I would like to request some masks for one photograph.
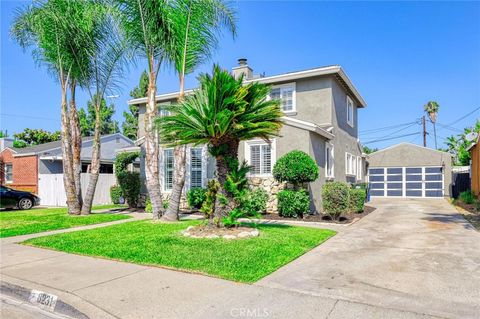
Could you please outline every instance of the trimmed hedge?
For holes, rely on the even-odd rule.
[[[203,188],[197,187],[196,187],[189,190],[186,195],[187,198],[187,202],[190,208],[193,208],[200,209],[206,199],[206,194],[207,190]]]
[[[285,217],[303,217],[304,214],[308,214],[310,210],[310,201],[309,194],[304,190],[297,190],[299,191],[291,190],[282,190],[277,194],[278,202],[278,211],[280,216]]]
[[[122,191],[119,185],[112,185],[110,189],[110,196],[113,204],[118,204],[120,203],[120,199],[122,196]]]
[[[265,213],[267,205],[268,198],[268,194],[264,189],[260,188],[255,188],[254,190],[248,191],[241,197],[240,202],[239,209],[243,211],[248,217],[254,216],[258,216],[260,214]]]
[[[117,173],[117,179],[121,188],[123,194],[126,200],[129,207],[132,208],[136,208],[138,201],[140,193],[141,186],[140,173],[124,171]]]
[[[350,211],[355,213],[359,213],[363,212],[366,196],[366,190],[364,189],[355,189],[353,188],[349,190]]]
[[[349,198],[350,190],[349,186],[345,183],[339,182],[328,182],[323,185],[322,190],[322,201],[324,213],[330,216],[334,220],[338,219],[342,213],[347,213],[350,207],[350,203]]]
[[[273,168],[273,175],[276,180],[280,182],[287,182],[296,185],[302,184],[302,183],[315,181],[318,177],[319,173],[318,167],[315,161],[307,154],[298,150],[294,150],[279,158]]]

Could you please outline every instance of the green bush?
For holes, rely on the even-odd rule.
[[[475,200],[475,197],[472,191],[463,191],[465,192],[461,192],[459,196],[459,199],[466,204],[473,204]]]
[[[317,164],[310,156],[303,152],[298,150],[294,150],[279,158],[273,168],[273,175],[276,180],[280,182],[288,182],[297,186],[303,183],[315,181],[318,177],[319,172]]]
[[[349,195],[350,211],[355,213],[359,213],[363,212],[364,208],[364,205],[366,197],[366,190],[364,189],[355,189],[353,188],[349,190]]]
[[[120,203],[120,199],[122,196],[122,192],[121,188],[117,185],[113,185],[110,189],[110,194],[111,200],[113,204],[118,204]]]
[[[196,187],[189,190],[186,195],[188,204],[190,208],[195,208],[200,209],[203,204],[206,198],[206,194],[207,190],[203,188]]]
[[[349,187],[346,183],[338,182],[328,182],[323,185],[322,192],[322,201],[324,213],[328,214],[332,219],[336,220],[343,213],[347,213],[349,209]]]
[[[261,188],[257,188],[246,192],[239,200],[239,209],[243,211],[247,217],[258,216],[266,211],[268,196],[267,192]]]
[[[125,198],[129,207],[132,208],[136,208],[137,206],[138,200],[140,193],[141,186],[141,182],[139,173],[135,172],[122,171],[117,173],[117,179],[123,195]]]
[[[303,215],[309,213],[310,205],[310,201],[309,194],[304,190],[297,190],[299,191],[291,190],[282,190],[277,194],[278,202],[278,207],[279,215],[283,217],[303,217]]]
[[[146,202],[145,211],[147,213],[153,213],[153,209],[152,204],[150,198],[147,198]],[[168,208],[169,204],[169,203],[168,199],[164,200],[163,201],[163,208],[166,209]]]

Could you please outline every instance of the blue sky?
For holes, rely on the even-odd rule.
[[[369,106],[359,112],[359,131],[413,122],[422,115],[423,105],[429,100],[437,100],[441,106],[438,123],[445,125],[453,123],[450,128],[438,127],[439,140],[456,132],[454,128],[459,129],[473,124],[480,115],[480,109],[456,123],[457,120],[480,106],[480,2],[336,2],[240,1],[236,3],[238,11],[238,37],[234,40],[224,36],[212,60],[187,78],[187,87],[195,87],[197,73],[210,70],[213,61],[228,69],[235,66],[237,58],[246,57],[255,73],[276,74],[326,65],[341,64]],[[36,66],[29,52],[24,52],[10,38],[8,33],[14,9],[26,2],[1,0],[1,95],[0,128],[12,134],[27,128],[59,129],[59,88],[55,81],[40,67]],[[130,91],[136,84],[145,64],[140,60],[129,72],[116,99],[116,119],[121,122]],[[396,129],[361,134],[363,142],[421,131],[420,125],[414,125],[395,133]],[[171,70],[164,70],[158,81],[158,92],[169,92],[178,90],[178,80]],[[381,148],[402,141],[422,143],[419,134],[366,145]],[[86,105],[87,95],[81,93],[78,100],[80,106]],[[433,139],[429,136],[428,144],[433,147]]]

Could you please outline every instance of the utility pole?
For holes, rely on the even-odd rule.
[[[422,120],[423,132],[423,145],[424,147],[428,146],[425,144],[427,144],[426,139],[427,134],[426,129],[426,123],[425,116],[426,115],[422,116]]]

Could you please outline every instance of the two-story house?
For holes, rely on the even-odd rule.
[[[358,139],[358,109],[367,105],[341,67],[336,65],[270,76],[255,76],[245,59],[239,59],[239,65],[231,70],[234,76],[244,75],[245,83],[256,81],[271,85],[270,98],[280,99],[284,115],[284,125],[280,133],[281,137],[275,138],[269,143],[262,140],[254,140],[242,142],[239,147],[240,160],[244,159],[251,165],[250,180],[253,185],[265,188],[271,194],[267,211],[276,212],[276,193],[284,187],[273,180],[272,170],[277,158],[293,150],[301,150],[310,155],[316,162],[320,171],[319,178],[309,186],[312,202],[312,211],[321,211],[321,187],[328,180],[342,181],[352,183],[364,180],[364,159]],[[208,155],[206,147],[192,147],[187,150],[187,168],[186,189],[194,187],[205,187],[208,179],[213,178],[215,173],[215,160]],[[168,196],[173,184],[173,149],[160,149],[160,176],[164,194]],[[138,144],[141,145],[144,134],[144,118],[146,98],[129,100],[129,104],[138,104],[140,109],[139,118]],[[174,104],[178,96],[177,92],[156,96],[158,104]],[[186,94],[193,92],[189,90]]]

